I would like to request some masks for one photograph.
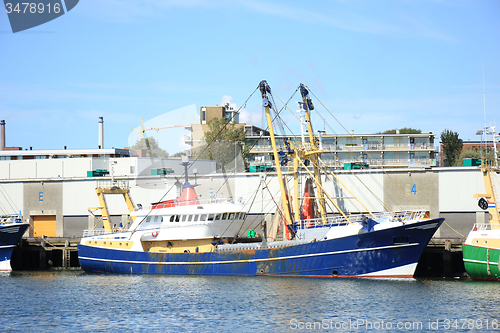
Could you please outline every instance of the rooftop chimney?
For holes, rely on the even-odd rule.
[[[104,144],[103,123],[103,117],[99,117],[99,139],[98,148],[100,149],[104,149]]]
[[[0,134],[1,139],[0,140],[1,141],[0,146],[0,150],[4,150],[5,146],[5,120],[0,120],[1,133]]]

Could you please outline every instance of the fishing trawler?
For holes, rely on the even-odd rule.
[[[493,127],[493,136],[494,158],[493,162],[488,161],[484,158],[481,159],[481,167],[486,193],[473,195],[478,199],[478,207],[488,211],[489,223],[475,223],[462,246],[464,264],[466,271],[471,278],[477,280],[487,280],[500,281],[500,217],[498,204],[499,202],[495,184],[498,183],[496,174],[500,173],[500,169],[498,166],[498,158],[496,148],[496,133]]]
[[[424,219],[425,211],[409,211],[374,213],[365,207],[366,213],[354,215],[344,214],[337,203],[338,197],[331,197],[325,190],[321,181],[322,177],[336,177],[325,166],[320,157],[322,152],[318,145],[318,139],[313,133],[309,111],[314,108],[308,90],[304,85],[299,85],[309,140],[297,144],[286,139],[279,147],[275,139],[271,110],[277,113],[270,88],[266,81],[262,81],[259,86],[270,135],[281,201],[275,215],[276,222],[262,228],[264,234],[260,242],[236,243],[246,215],[243,204],[229,200],[220,200],[204,203],[199,200],[194,188],[187,179],[187,161],[185,167],[185,181],[180,198],[154,203],[150,208],[131,211],[131,216],[134,221],[127,230],[114,230],[104,218],[104,230],[88,230],[78,246],[80,265],[86,272],[213,275],[287,276],[405,278],[413,277],[418,261],[425,247],[444,219]],[[309,177],[304,195],[299,197],[299,178],[302,174]],[[326,200],[339,211],[334,213],[328,210]],[[275,237],[279,227],[283,233],[282,240]],[[287,179],[292,176],[294,184],[289,186]]]
[[[22,236],[26,230],[30,225],[27,223],[23,223],[20,215],[2,215],[0,218],[0,271],[11,271],[11,258],[13,251],[15,247],[19,242]]]

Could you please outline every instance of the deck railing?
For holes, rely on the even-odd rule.
[[[113,228],[111,231],[111,232],[106,233],[105,229],[103,228],[100,228],[96,229],[87,229],[83,230],[83,237],[100,236],[98,235],[112,234],[124,232],[126,232],[129,230],[127,229],[117,228]]]
[[[21,223],[22,221],[22,216],[20,215],[14,214],[12,215],[1,215],[0,218],[0,224],[15,223]]]
[[[473,230],[476,231],[476,230],[483,231],[492,230],[492,224],[488,223],[475,223],[473,227]],[[500,226],[497,226],[497,228],[500,228]]]
[[[298,229],[304,229],[323,226],[335,226],[344,225],[352,223],[361,221],[366,218],[373,218],[373,216],[366,214],[349,214],[346,219],[344,216],[335,216],[327,217],[323,223],[323,219],[319,218],[303,220],[301,220],[298,226]],[[385,218],[389,219],[393,221],[400,221],[404,223],[410,223],[418,221],[423,219],[425,215],[426,211],[424,210],[404,210],[406,211],[392,212],[384,212],[374,213],[375,219],[381,218]]]
[[[119,180],[121,181],[97,181],[96,183],[97,185],[96,186],[100,188],[110,189],[117,188],[124,189],[128,189],[129,187],[129,182],[127,181],[123,181]]]

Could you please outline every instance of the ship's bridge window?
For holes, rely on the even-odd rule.
[[[191,222],[193,217],[193,215],[188,215],[187,218],[186,222],[187,220],[187,222]]]
[[[229,220],[234,220],[235,218],[235,213],[229,213]]]
[[[200,214],[200,218],[199,221],[201,222],[206,220],[207,215],[206,214],[202,214],[201,216]]]
[[[156,223],[160,222],[162,217],[160,216],[154,216],[148,215],[150,216],[147,216],[144,222],[147,223]]]
[[[185,222],[187,217],[186,215],[182,215],[181,218],[181,222]]]
[[[215,219],[216,220],[220,220],[221,214],[216,214]]]
[[[227,213],[223,213],[222,218],[222,220],[226,220],[227,218],[228,213],[227,215]]]
[[[209,214],[208,217],[207,221],[208,220],[209,221],[213,221],[214,219],[214,214]]]
[[[148,228],[155,225],[161,224],[162,220],[162,216],[155,216],[149,215],[142,220],[138,227],[138,229],[143,229]]]
[[[180,216],[178,215],[172,215],[170,218],[170,222],[179,222]]]

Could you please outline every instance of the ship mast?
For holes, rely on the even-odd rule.
[[[279,156],[277,149],[274,131],[272,123],[272,119],[270,109],[272,106],[271,102],[269,99],[268,94],[271,94],[271,89],[265,80],[264,80],[259,83],[259,88],[261,92],[263,105],[265,109],[266,118],[268,123],[269,132],[272,146],[276,170],[281,193],[281,197],[283,205],[283,212],[285,223],[287,228],[292,224],[291,213],[290,205],[281,169],[280,161]]]
[[[486,194],[474,194],[473,198],[480,198],[478,203],[479,207],[485,210],[487,209],[490,216],[490,224],[492,229],[500,229],[500,215],[498,206],[499,202],[496,191],[494,181],[491,174],[492,172],[499,173],[497,149],[497,136],[496,127],[488,127],[486,124],[485,88],[484,77],[484,64],[483,67],[483,100],[484,122],[484,128],[476,133],[481,135],[481,140],[483,140],[483,134],[484,136],[484,149],[481,153],[481,169],[485,186]],[[492,140],[494,152],[494,162],[489,162],[486,157],[488,145],[487,142],[487,135],[492,134]]]
[[[485,125],[484,130],[480,131],[485,137],[485,150],[481,159],[481,170],[483,174],[483,178],[486,193],[482,194],[474,194],[474,198],[479,198],[478,206],[485,210],[487,209],[490,216],[490,224],[492,229],[500,229],[500,220],[498,193],[495,187],[494,174],[500,172],[498,165],[496,146],[497,144],[497,135],[495,127],[486,127]],[[486,157],[487,140],[486,139],[487,134],[492,134],[493,139],[494,157],[495,161],[489,161]]]
[[[500,229],[500,219],[499,208],[497,207],[498,203],[493,179],[492,178],[492,174],[493,169],[491,165],[484,161],[482,161],[481,166],[481,170],[483,174],[483,178],[485,186],[486,193],[482,194],[475,194],[473,198],[480,198],[479,202],[479,206],[484,209],[487,209],[489,214],[491,217],[489,222],[492,229]],[[486,204],[484,198],[486,198]]]
[[[314,107],[310,97],[308,95],[309,93],[306,87],[302,84],[300,84],[300,92],[302,96],[303,102],[302,104],[305,111],[306,123],[307,128],[309,137],[310,149],[307,153],[308,158],[311,162],[313,166],[314,174],[314,180],[317,185],[317,191],[318,195],[320,212],[322,220],[325,221],[327,215],[326,210],[324,193],[321,184],[321,172],[318,160],[318,156],[322,151],[318,149],[317,143],[317,139],[315,138],[314,133],[311,122],[310,111],[314,109]]]

